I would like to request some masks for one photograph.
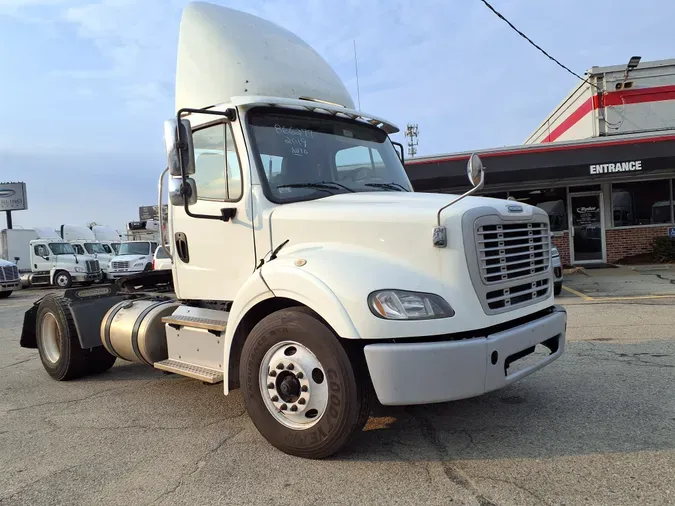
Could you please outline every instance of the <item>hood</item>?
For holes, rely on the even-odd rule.
[[[6,267],[15,266],[16,264],[12,262],[7,261],[3,259],[0,259],[0,267]]]
[[[139,261],[145,260],[149,255],[123,255],[121,256],[115,256],[111,258],[111,261],[120,262],[124,261],[128,262],[132,264]]]

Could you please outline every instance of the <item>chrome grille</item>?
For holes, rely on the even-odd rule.
[[[0,281],[15,281],[19,279],[19,274],[17,266],[7,266],[5,267],[0,267]]]
[[[498,314],[528,306],[548,298],[552,292],[551,246],[548,217],[544,211],[534,207],[530,215],[519,216],[501,215],[496,209],[486,206],[481,206],[467,211],[462,219],[466,259],[471,279],[477,296],[486,314]]]
[[[128,269],[129,267],[129,262],[127,261],[113,261],[111,264],[113,269]]]
[[[87,272],[98,272],[100,269],[99,261],[97,260],[87,260],[85,264]]]
[[[476,226],[477,251],[479,258],[481,277],[486,284],[493,284],[508,280],[521,278],[546,271],[550,264],[550,241],[547,223],[511,223]]]

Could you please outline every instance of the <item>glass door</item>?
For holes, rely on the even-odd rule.
[[[605,260],[604,225],[601,194],[586,194],[584,195],[570,195],[572,242],[572,263],[578,263],[602,262]]]

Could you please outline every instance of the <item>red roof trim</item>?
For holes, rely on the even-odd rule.
[[[597,148],[628,144],[640,144],[650,142],[656,142],[675,141],[675,135],[664,135],[666,136],[648,137],[641,137],[611,141],[597,142],[590,142],[587,144],[563,145],[548,144],[544,146],[507,151],[492,152],[481,154],[478,150],[477,153],[484,159],[497,156],[513,155],[544,152],[551,152],[578,149]],[[405,165],[418,165],[461,160],[468,160],[471,154],[463,154],[454,156],[442,157],[426,160],[405,161]]]

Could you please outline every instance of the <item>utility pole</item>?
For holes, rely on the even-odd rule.
[[[408,143],[408,153],[409,157],[413,157],[417,154],[417,150],[419,131],[418,124],[411,124],[409,122],[406,126],[405,134],[404,132],[405,137],[409,138]]]

